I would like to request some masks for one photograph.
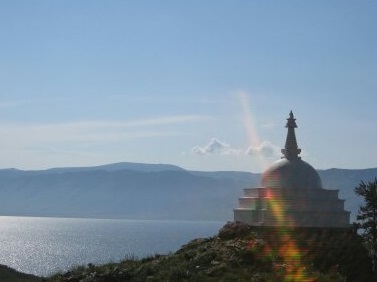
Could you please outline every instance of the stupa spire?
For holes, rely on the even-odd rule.
[[[297,142],[295,134],[295,128],[297,128],[296,120],[291,110],[289,116],[287,120],[286,126],[284,127],[288,128],[288,130],[286,139],[285,148],[281,150],[281,151],[284,156],[283,158],[285,158],[289,160],[295,159],[299,159],[301,157],[297,156],[301,153],[301,149],[298,148]]]

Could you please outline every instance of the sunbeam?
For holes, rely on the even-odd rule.
[[[261,143],[258,132],[257,132],[255,124],[255,118],[251,111],[251,103],[249,97],[247,93],[243,91],[239,91],[237,94],[241,107],[243,115],[243,121],[249,145],[254,148],[255,148],[261,145]],[[263,171],[269,166],[269,161],[265,158],[263,154],[258,153],[254,155],[256,155],[260,167]]]

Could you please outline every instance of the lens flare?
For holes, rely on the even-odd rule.
[[[250,101],[249,96],[246,92],[240,90],[237,94],[241,105],[243,116],[243,121],[247,137],[249,144],[252,148],[254,148],[258,147],[261,143],[259,139],[255,125],[255,118],[253,118],[253,116],[251,112],[251,105]],[[269,161],[262,155],[264,154],[255,154],[255,158],[256,156],[261,167],[263,171],[264,170],[268,167],[269,163]]]
[[[315,279],[310,277],[304,257],[305,252],[298,247],[295,238],[294,230],[295,224],[294,222],[286,211],[284,204],[283,195],[269,191],[268,206],[272,213],[274,223],[276,227],[275,231],[276,237],[276,241],[277,255],[282,262],[280,265],[280,269],[283,273],[283,281],[303,281],[308,282],[315,281]],[[271,255],[267,253],[264,255]]]
[[[295,235],[294,231],[295,223],[287,211],[287,206],[284,200],[284,195],[276,189],[265,187],[265,199],[267,208],[271,211],[271,218],[264,218],[265,222],[270,222],[273,227],[273,232],[274,236],[273,240],[268,240],[276,243],[272,246],[265,246],[261,251],[261,255],[267,257],[276,257],[274,264],[274,268],[280,275],[277,281],[298,281],[311,282],[316,280],[311,275],[304,257],[305,251],[300,249],[295,239]],[[254,124],[255,120],[251,112],[251,105],[248,94],[244,92],[238,92],[238,97],[242,107],[243,115],[243,119],[247,136],[250,146],[255,147],[259,146],[260,142],[258,134]],[[257,157],[263,171],[269,166],[269,162],[262,154],[258,154]],[[250,248],[254,246],[256,242],[252,241],[245,248]],[[279,181],[278,177],[275,179],[271,179],[268,181]]]

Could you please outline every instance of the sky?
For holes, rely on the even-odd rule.
[[[296,135],[302,158],[317,169],[339,168],[358,169],[377,167],[377,32],[377,1],[335,0],[282,1],[224,0],[161,1],[133,0],[122,1],[72,0],[2,0],[0,7],[0,168],[37,169],[73,166],[92,166],[118,162],[167,163],[191,170],[233,170],[261,172],[281,157],[280,149],[284,146],[286,134],[285,123],[291,109],[297,119]]]

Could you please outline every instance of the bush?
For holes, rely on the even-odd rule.
[[[250,231],[250,226],[245,223],[241,222],[229,222],[223,226],[220,230],[218,234],[218,237],[223,240],[229,240],[237,238],[241,238],[246,236],[249,235]]]

